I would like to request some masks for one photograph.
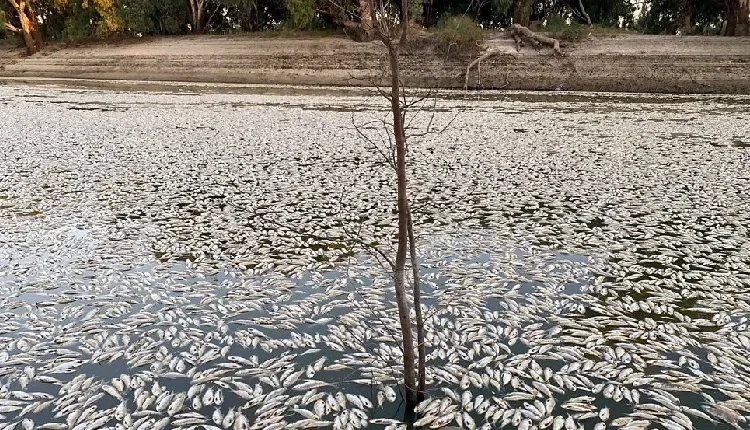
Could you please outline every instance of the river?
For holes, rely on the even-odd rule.
[[[387,165],[389,104],[378,95],[303,89],[222,93],[206,88],[175,87],[173,92],[125,92],[33,86],[0,86],[0,423],[3,428],[390,428],[404,428],[397,320],[387,262],[373,247],[392,256],[396,222],[394,171]],[[750,429],[750,97],[551,93],[455,93],[426,99],[409,114],[409,186],[414,208],[427,333],[427,397],[415,419],[426,427],[640,429]]]

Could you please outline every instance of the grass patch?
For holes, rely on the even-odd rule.
[[[540,31],[545,33],[549,36],[559,40],[573,42],[585,40],[590,35],[602,37],[610,36],[615,38],[617,35],[632,34],[638,34],[635,30],[625,28],[593,25],[591,26],[574,21],[569,23],[566,18],[557,14],[549,16],[544,27],[535,29],[535,31]]]

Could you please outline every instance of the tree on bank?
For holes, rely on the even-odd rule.
[[[207,22],[207,0],[189,0],[192,17],[192,31],[197,34],[202,34],[205,30]]]
[[[6,30],[13,33],[20,34],[23,38],[27,53],[31,55],[40,51],[44,45],[43,39],[39,27],[39,23],[32,0],[8,0],[19,22],[18,27],[6,19],[3,25]]]
[[[424,0],[404,8],[401,0],[214,0],[0,0],[0,38],[15,35],[23,42],[29,55],[43,49],[44,40],[101,38],[112,34],[167,35],[241,29],[245,31],[272,30],[281,28],[299,30],[324,29],[343,29],[353,19],[360,18],[363,27],[374,28],[371,19],[370,6],[383,6],[386,11],[398,10],[402,22],[411,14],[411,20],[427,27],[456,15],[471,19],[485,28],[510,28],[512,24],[529,25],[533,23],[554,22],[630,28],[642,32],[657,34],[706,34],[734,36],[750,36],[750,0],[644,0],[636,3],[626,0]]]
[[[725,35],[730,36],[746,36],[750,35],[750,0],[726,0],[726,24]]]
[[[519,24],[525,27],[530,26],[531,18],[535,1],[533,0],[517,0],[514,10],[513,21],[515,24]]]

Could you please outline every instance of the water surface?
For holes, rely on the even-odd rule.
[[[397,320],[386,262],[360,244],[374,244],[391,254],[395,235],[393,171],[384,163],[386,103],[375,96],[135,93],[0,86],[0,129],[4,138],[0,183],[0,419],[8,428],[181,428],[396,427],[402,418]],[[428,340],[428,399],[417,418],[429,426],[552,428],[560,424],[575,428],[750,428],[750,249],[749,98],[735,97],[496,93],[491,96],[450,93],[410,121],[411,133],[448,128],[409,140],[410,186],[416,218]]]

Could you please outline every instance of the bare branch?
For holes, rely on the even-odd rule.
[[[580,11],[582,15],[585,19],[587,21],[588,25],[592,25],[592,22],[590,17],[586,11],[583,4],[582,0],[579,0],[579,3]]]
[[[22,30],[18,28],[7,22],[5,22],[4,25],[5,29],[11,32],[18,33],[22,32]]]
[[[368,125],[373,123],[376,121],[371,121],[359,127],[355,122],[354,113],[352,113],[352,123],[354,128],[358,135],[362,138],[376,151],[380,154],[388,165],[395,169],[395,163],[391,156],[380,148],[373,140],[362,131],[363,128],[367,128]]]
[[[467,67],[465,77],[465,82],[464,89],[468,89],[469,79],[471,69],[476,65],[477,66],[484,60],[493,56],[501,53],[502,51],[495,49],[490,49],[470,63]]]

